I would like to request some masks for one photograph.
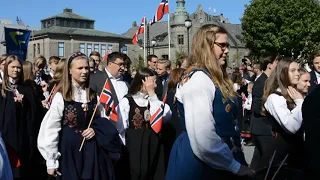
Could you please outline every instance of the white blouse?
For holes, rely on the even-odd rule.
[[[222,141],[220,136],[217,134],[215,126],[215,120],[213,114],[213,103],[215,96],[215,86],[210,78],[204,73],[200,71],[196,71],[193,75],[184,85],[177,88],[176,97],[178,101],[182,103],[184,107],[186,128],[190,142],[193,153],[202,161],[211,167],[225,170],[230,171],[235,174],[239,171],[240,167],[240,163],[235,160],[231,151],[227,144]]]
[[[298,99],[294,100],[296,107],[292,110],[290,111],[287,107],[287,103],[285,98],[284,97],[277,94],[271,94],[267,99],[267,100],[264,105],[264,106],[270,115],[274,117],[277,122],[289,133],[291,134],[295,134],[300,128],[302,123],[303,118],[302,117],[302,112],[301,110],[304,99]]]
[[[246,99],[245,103],[243,104],[243,108],[247,110],[251,110],[252,102],[252,95],[253,94],[249,93],[247,98]]]
[[[120,102],[118,107],[120,110],[120,115],[118,115],[119,120],[118,118],[117,127],[118,131],[123,144],[125,144],[125,137],[126,129],[128,129],[129,125],[129,114],[130,108],[129,101],[125,96]],[[147,107],[149,101],[150,107],[150,113],[151,115],[155,113],[160,107],[163,103],[163,102],[158,99],[156,95],[150,96],[144,94],[140,92],[138,92],[138,93],[132,96],[136,104],[141,107]],[[163,123],[171,119],[172,111],[171,113],[170,107],[166,104],[165,103],[163,119]]]
[[[39,151],[43,157],[46,161],[47,169],[57,169],[59,166],[59,162],[58,160],[61,155],[58,151],[59,136],[59,132],[61,129],[61,121],[63,116],[64,106],[64,100],[62,94],[59,92],[57,92],[54,97],[50,108],[47,112],[42,121],[38,136],[38,147]],[[74,88],[74,96],[73,100],[77,102],[84,103],[88,103],[87,95],[85,90],[80,88]],[[97,110],[98,115],[105,118],[105,112],[104,108],[101,104]],[[80,143],[79,146],[80,148]]]

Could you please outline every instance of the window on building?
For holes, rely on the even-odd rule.
[[[64,42],[58,42],[58,56],[60,57],[64,57]]]
[[[110,45],[109,43],[108,48],[107,50],[108,54],[112,53],[113,49],[113,45]]]
[[[80,51],[81,53],[85,53],[85,44],[84,43],[80,43]]]
[[[37,53],[39,56],[40,52],[40,43],[37,43]]]
[[[105,44],[101,44],[101,55],[102,57],[106,55],[106,45]]]
[[[82,20],[80,23],[80,28],[84,28],[84,22]]]
[[[87,56],[91,56],[90,55],[92,51],[92,45],[93,44],[89,43],[87,45]]]
[[[94,44],[94,51],[99,52],[99,44]]]
[[[64,25],[66,28],[67,26],[67,20],[64,20],[63,26]]]
[[[33,57],[37,56],[36,55],[36,44],[33,44]]]
[[[86,28],[89,29],[90,27],[90,23],[88,21],[86,24]]]
[[[121,49],[121,52],[125,54],[127,54],[127,46],[123,45]]]
[[[165,54],[161,56],[163,57],[161,58],[168,60],[169,58],[169,56]]]
[[[178,44],[180,45],[184,45],[184,35],[178,35]]]
[[[53,20],[55,19],[51,20],[51,26],[54,26],[55,24],[55,20]]]

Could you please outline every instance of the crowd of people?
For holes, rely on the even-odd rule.
[[[229,51],[228,35],[224,29],[215,25],[204,25],[193,37],[191,55],[183,58],[173,65],[170,60],[160,59],[154,55],[147,56],[147,66],[136,69],[131,68],[132,63],[128,55],[118,52],[112,52],[104,61],[98,52],[92,52],[89,57],[80,52],[76,52],[65,58],[53,56],[48,59],[41,55],[34,57],[33,61],[23,60],[14,55],[2,55],[0,61],[0,79],[1,83],[0,112],[0,179],[10,180],[15,179],[25,180],[38,179],[87,180],[160,180],[263,179],[267,175],[269,180],[274,175],[279,179],[320,179],[319,165],[320,156],[317,151],[319,134],[317,128],[320,124],[319,108],[320,100],[320,52],[315,51],[310,58],[311,73],[303,68],[291,57],[284,57],[274,52],[265,53],[255,61],[245,59],[239,68],[230,68],[226,62]],[[255,146],[252,162],[247,164],[242,145]]]

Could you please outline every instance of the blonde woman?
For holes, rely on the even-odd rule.
[[[108,179],[114,176],[113,171],[113,167],[110,155],[114,153],[120,153],[121,147],[120,142],[120,138],[116,129],[109,120],[100,117],[106,116],[102,105],[98,106],[96,111],[94,110],[98,101],[96,93],[89,88],[89,61],[87,56],[80,52],[76,52],[71,55],[66,62],[63,70],[62,77],[60,82],[61,86],[53,98],[51,106],[49,110],[46,114],[42,122],[38,137],[38,148],[43,157],[46,161],[47,169],[47,173],[52,176],[59,176],[60,180],[87,179],[93,180]],[[84,137],[86,140],[81,152],[78,151]],[[90,127],[88,127],[92,115],[94,119]]]
[[[183,79],[178,86],[176,94],[177,106],[180,115],[183,132],[176,140],[172,148],[166,175],[166,180],[184,180],[229,179],[247,178],[253,176],[253,173],[246,165],[240,143],[240,133],[237,124],[236,115],[238,111],[236,94],[233,90],[233,84],[226,72],[226,58],[229,52],[229,46],[227,32],[221,27],[214,25],[205,25],[199,29],[193,39],[192,50],[192,56],[190,59],[191,67],[187,69]]]

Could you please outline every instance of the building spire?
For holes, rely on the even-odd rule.
[[[185,0],[177,0],[176,3],[177,3],[177,7],[174,14],[174,20],[173,24],[176,25],[184,25],[184,23],[187,18],[188,14],[185,7]]]

